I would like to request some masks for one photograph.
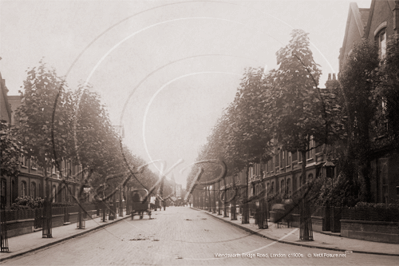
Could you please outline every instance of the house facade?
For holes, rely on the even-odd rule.
[[[350,5],[344,39],[339,58],[340,72],[347,63],[347,58],[351,51],[355,43],[359,42],[363,39],[373,42],[378,46],[379,58],[384,58],[386,54],[387,42],[394,34],[399,34],[399,0],[373,0],[369,9],[359,9],[356,3],[351,3]],[[372,141],[374,145],[371,156],[371,168],[372,172],[371,179],[371,191],[374,202],[379,203],[392,203],[399,200],[399,153],[387,145],[381,145],[377,142],[383,143],[383,139],[387,136],[376,136],[372,133],[373,137]],[[387,122],[385,126],[390,126]]]

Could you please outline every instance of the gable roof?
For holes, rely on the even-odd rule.
[[[370,9],[368,8],[363,8],[359,9],[357,3],[353,2],[351,2],[349,6],[349,8],[347,20],[345,30],[344,38],[339,58],[340,58],[340,62],[344,57],[347,52],[345,50],[348,39],[350,28],[352,21],[354,21],[357,30],[359,34],[360,38],[364,35],[365,27],[367,23],[370,11]]]

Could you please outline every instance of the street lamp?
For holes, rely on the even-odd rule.
[[[331,230],[331,214],[334,209],[333,207],[331,210],[330,201],[331,200],[327,200],[326,202],[325,211],[325,217],[323,226],[324,230],[328,231]],[[334,168],[335,166],[333,162],[331,161],[329,155],[326,161],[323,166],[324,169],[325,167],[326,172],[324,173],[326,173],[325,177],[327,178],[331,178],[332,184],[331,190],[334,186]]]

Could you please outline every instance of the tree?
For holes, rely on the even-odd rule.
[[[21,102],[24,103],[16,110],[16,117],[18,118],[17,129],[17,135],[23,150],[28,158],[34,158],[43,171],[46,179],[48,175],[48,168],[55,166],[59,169],[59,166],[62,159],[70,157],[72,150],[72,136],[71,136],[73,120],[73,107],[72,96],[67,87],[63,79],[59,77],[54,69],[48,69],[44,63],[40,62],[39,66],[27,71],[28,75],[24,82]],[[47,195],[50,194],[48,190]]]
[[[293,30],[291,39],[288,45],[280,49],[277,53],[277,60],[278,68],[269,72],[265,79],[265,85],[264,96],[266,109],[265,118],[276,140],[283,150],[294,152],[299,151],[302,156],[302,186],[305,187],[306,183],[306,152],[310,150],[309,143],[312,138],[318,144],[327,143],[329,121],[326,111],[326,107],[318,87],[318,82],[321,72],[318,64],[314,61],[312,53],[309,47],[309,41],[308,34],[301,30]],[[300,235],[301,239],[306,240],[311,240],[311,231],[309,227],[310,217],[309,206],[307,206],[305,197],[303,199],[301,218]],[[308,193],[303,189],[302,198]]]
[[[235,172],[239,172],[245,168],[246,170],[246,184],[248,187],[248,182],[249,168],[252,163],[258,163],[262,161],[267,161],[270,157],[272,145],[272,135],[266,120],[263,117],[266,111],[264,103],[264,68],[249,68],[244,74],[234,100],[227,110],[228,118],[228,123],[226,139],[226,159],[233,164]],[[246,188],[242,200],[244,205],[243,212],[243,223],[249,223],[248,192],[248,188]]]
[[[83,169],[91,169],[101,176],[104,177],[108,175],[120,173],[122,169],[127,170],[123,165],[123,161],[119,138],[113,127],[108,114],[101,102],[100,96],[96,93],[90,91],[90,86],[84,87],[80,86],[74,95],[74,116],[75,118],[73,131],[74,141],[74,154],[75,162],[82,165]]]
[[[19,158],[21,154],[20,145],[17,140],[13,133],[10,125],[4,121],[0,121],[0,140],[1,138],[0,147],[1,153],[0,160],[1,166],[0,168],[1,172],[1,176],[14,176],[18,174],[19,170],[19,164],[20,166]]]
[[[373,98],[373,93],[379,85],[379,76],[376,70],[379,66],[378,50],[376,45],[366,40],[362,40],[360,43],[356,44],[348,58],[348,62],[340,75],[340,81],[344,95],[349,103],[344,111],[346,111],[352,124],[347,126],[348,131],[348,150],[345,164],[348,165],[342,169],[346,170],[344,174],[350,179],[356,181],[359,172],[361,172],[363,189],[359,198],[364,201],[371,201],[371,184],[370,180],[371,166],[370,162],[371,160],[370,153],[372,146],[370,134],[374,117],[377,109],[377,101]]]

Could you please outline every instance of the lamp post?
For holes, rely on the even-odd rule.
[[[326,202],[325,219],[324,230],[327,231],[334,231],[333,226],[334,228],[334,220],[335,212],[335,208],[330,206],[330,201],[328,198]],[[325,170],[325,174],[326,180],[330,178],[332,183],[331,189],[333,188],[334,184],[334,169],[335,165],[334,164],[331,160],[329,154],[327,158],[327,159],[323,166]]]

